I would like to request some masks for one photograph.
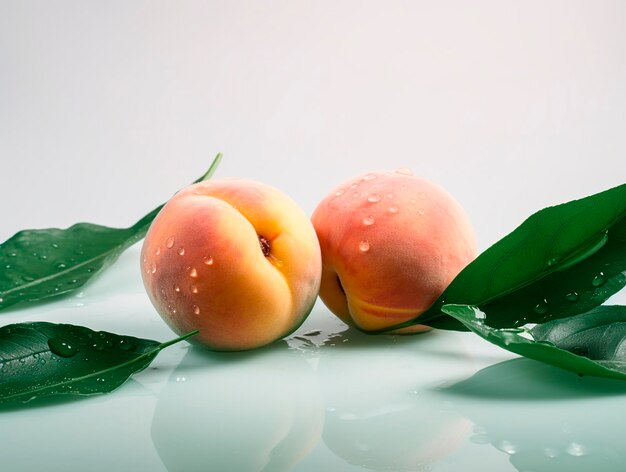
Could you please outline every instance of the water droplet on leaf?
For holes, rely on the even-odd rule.
[[[579,297],[579,295],[578,293],[574,291],[575,292],[571,292],[565,295],[565,299],[571,302],[575,302],[578,301]]]
[[[134,348],[134,344],[128,340],[124,339],[121,339],[118,344],[119,349],[126,351],[132,350]]]
[[[603,285],[606,283],[606,279],[603,273],[601,272],[600,274],[595,276],[592,281],[592,286],[595,287],[599,287]]]
[[[537,304],[534,308],[534,312],[539,315],[547,314],[548,310],[548,304],[546,300],[544,298],[544,300]]]
[[[48,340],[48,345],[52,353],[53,353],[61,357],[68,358],[72,357],[77,354],[78,350],[70,341],[57,337],[53,337]]]

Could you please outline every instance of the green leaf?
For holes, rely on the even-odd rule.
[[[65,229],[50,228],[20,231],[0,245],[0,310],[21,302],[34,302],[73,291],[85,284],[88,280],[114,262],[124,250],[143,238],[153,220],[163,206],[163,204],[146,215],[129,228],[114,228],[88,223],[80,223]],[[206,173],[193,183],[209,179],[215,171],[221,160],[221,154],[218,154]]]
[[[551,319],[570,316],[586,312],[602,303],[626,285],[626,184],[591,196],[541,210],[530,217],[516,229],[481,254],[461,272],[428,310],[417,318],[401,325],[389,327],[385,331],[415,324],[425,324],[442,329],[466,330],[465,325],[441,312],[444,304],[465,304],[479,307],[487,316],[486,323],[493,327],[516,327],[530,322],[542,323]]]
[[[162,349],[198,333],[190,333],[166,343],[115,334],[102,331],[96,332],[81,326],[43,322],[9,324],[0,328],[0,403],[21,401],[25,402],[34,398],[60,394],[87,395],[110,392],[121,385],[134,373],[145,369]]]
[[[569,318],[558,319],[538,325],[531,329],[521,328],[506,328],[498,329],[491,327],[485,323],[486,314],[478,308],[467,305],[443,305],[443,311],[486,340],[511,352],[580,374],[626,380],[626,306],[600,306],[586,313]]]

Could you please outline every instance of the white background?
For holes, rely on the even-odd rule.
[[[218,151],[226,155],[217,175],[253,178],[279,187],[311,214],[318,201],[343,180],[365,171],[406,167],[446,187],[469,212],[482,251],[539,209],[625,183],[626,171],[626,3],[621,1],[432,2],[410,1],[0,1],[0,242],[23,228],[65,227],[80,221],[127,227],[204,172]],[[294,337],[254,355],[213,356],[178,344],[159,356],[154,366],[109,396],[0,412],[0,453],[4,465],[14,471],[204,470],[216,461],[248,460],[260,470],[286,437],[296,442],[291,450],[303,453],[292,468],[297,472],[381,470],[427,462],[432,471],[623,470],[625,466],[623,384],[578,376],[525,360],[499,364],[513,356],[467,333],[434,333],[415,343],[406,338],[368,337],[343,326],[319,303],[299,333],[320,330],[309,345]],[[45,305],[6,311],[2,324],[37,319],[72,323],[166,341],[173,336],[148,303],[139,275],[139,246],[134,246],[112,268],[78,294]],[[432,459],[433,439],[449,446]],[[458,393],[441,393],[440,383],[453,384]]]
[[[486,248],[536,210],[624,183],[626,173],[626,4],[620,1],[584,2],[560,1],[503,2],[219,1],[154,2],[144,1],[5,1],[0,2],[0,155],[3,177],[0,192],[0,238],[5,239],[21,228],[67,226],[80,220],[125,227],[202,173],[219,150],[226,156],[218,175],[245,177],[265,181],[288,193],[309,213],[332,187],[358,172],[407,166],[446,187],[465,207],[475,225],[480,249]]]

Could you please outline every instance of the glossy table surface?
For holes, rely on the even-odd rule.
[[[625,183],[626,171],[626,6],[625,2],[403,1],[208,0],[160,1],[35,0],[28,2],[0,1],[0,242],[24,228],[66,227],[81,221],[126,228],[202,173],[218,151],[225,155],[216,177],[242,177],[267,182],[289,195],[310,215],[323,197],[342,181],[360,173],[406,167],[448,189],[466,210],[475,229],[479,250],[486,249],[539,209]],[[291,336],[264,349],[248,353],[216,354],[182,343],[163,351],[150,366],[109,395],[56,399],[0,409],[0,469],[10,471],[299,471],[626,471],[626,383],[583,377],[516,357],[468,333],[433,332],[415,337],[367,336],[344,326],[319,301],[303,326]],[[0,313],[0,325],[38,319],[82,326],[166,342],[174,336],[150,304],[141,284],[138,244],[123,254],[116,264],[75,293],[47,304],[18,306]],[[612,301],[626,303],[623,292]]]
[[[101,396],[49,400],[2,409],[0,439],[4,467],[8,470],[110,471],[115,470],[188,471],[220,470],[247,471],[359,471],[458,471],[470,464],[473,470],[504,471],[620,471],[626,466],[626,452],[623,447],[626,388],[625,382],[583,377],[532,361],[516,358],[468,333],[434,332],[416,336],[369,336],[348,328],[319,303],[303,326],[286,339],[261,350],[241,353],[213,353],[183,342],[162,352],[147,370],[140,372],[115,392]],[[151,307],[139,277],[139,246],[134,246],[107,272],[79,292],[42,307],[17,310],[3,315],[5,323],[35,320],[66,322],[165,341],[173,336]]]

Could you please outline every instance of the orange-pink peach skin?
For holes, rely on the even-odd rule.
[[[454,198],[441,187],[425,179],[412,175],[407,169],[394,172],[373,172],[355,177],[334,189],[317,207],[312,218],[322,252],[322,276],[320,296],[328,308],[344,322],[366,331],[383,329],[417,317],[429,307],[462,269],[477,256],[474,232],[464,211]],[[398,331],[403,333],[424,331],[428,327],[417,325]]]
[[[313,228],[307,216],[294,201],[273,187],[249,180],[227,179],[208,181],[192,185],[180,191],[165,205],[150,227],[142,248],[142,277],[149,297],[159,314],[176,333],[181,334],[197,329],[201,331],[192,340],[215,350],[247,350],[268,344],[289,334],[302,323],[312,308],[319,291],[321,272],[321,259],[319,245]]]

